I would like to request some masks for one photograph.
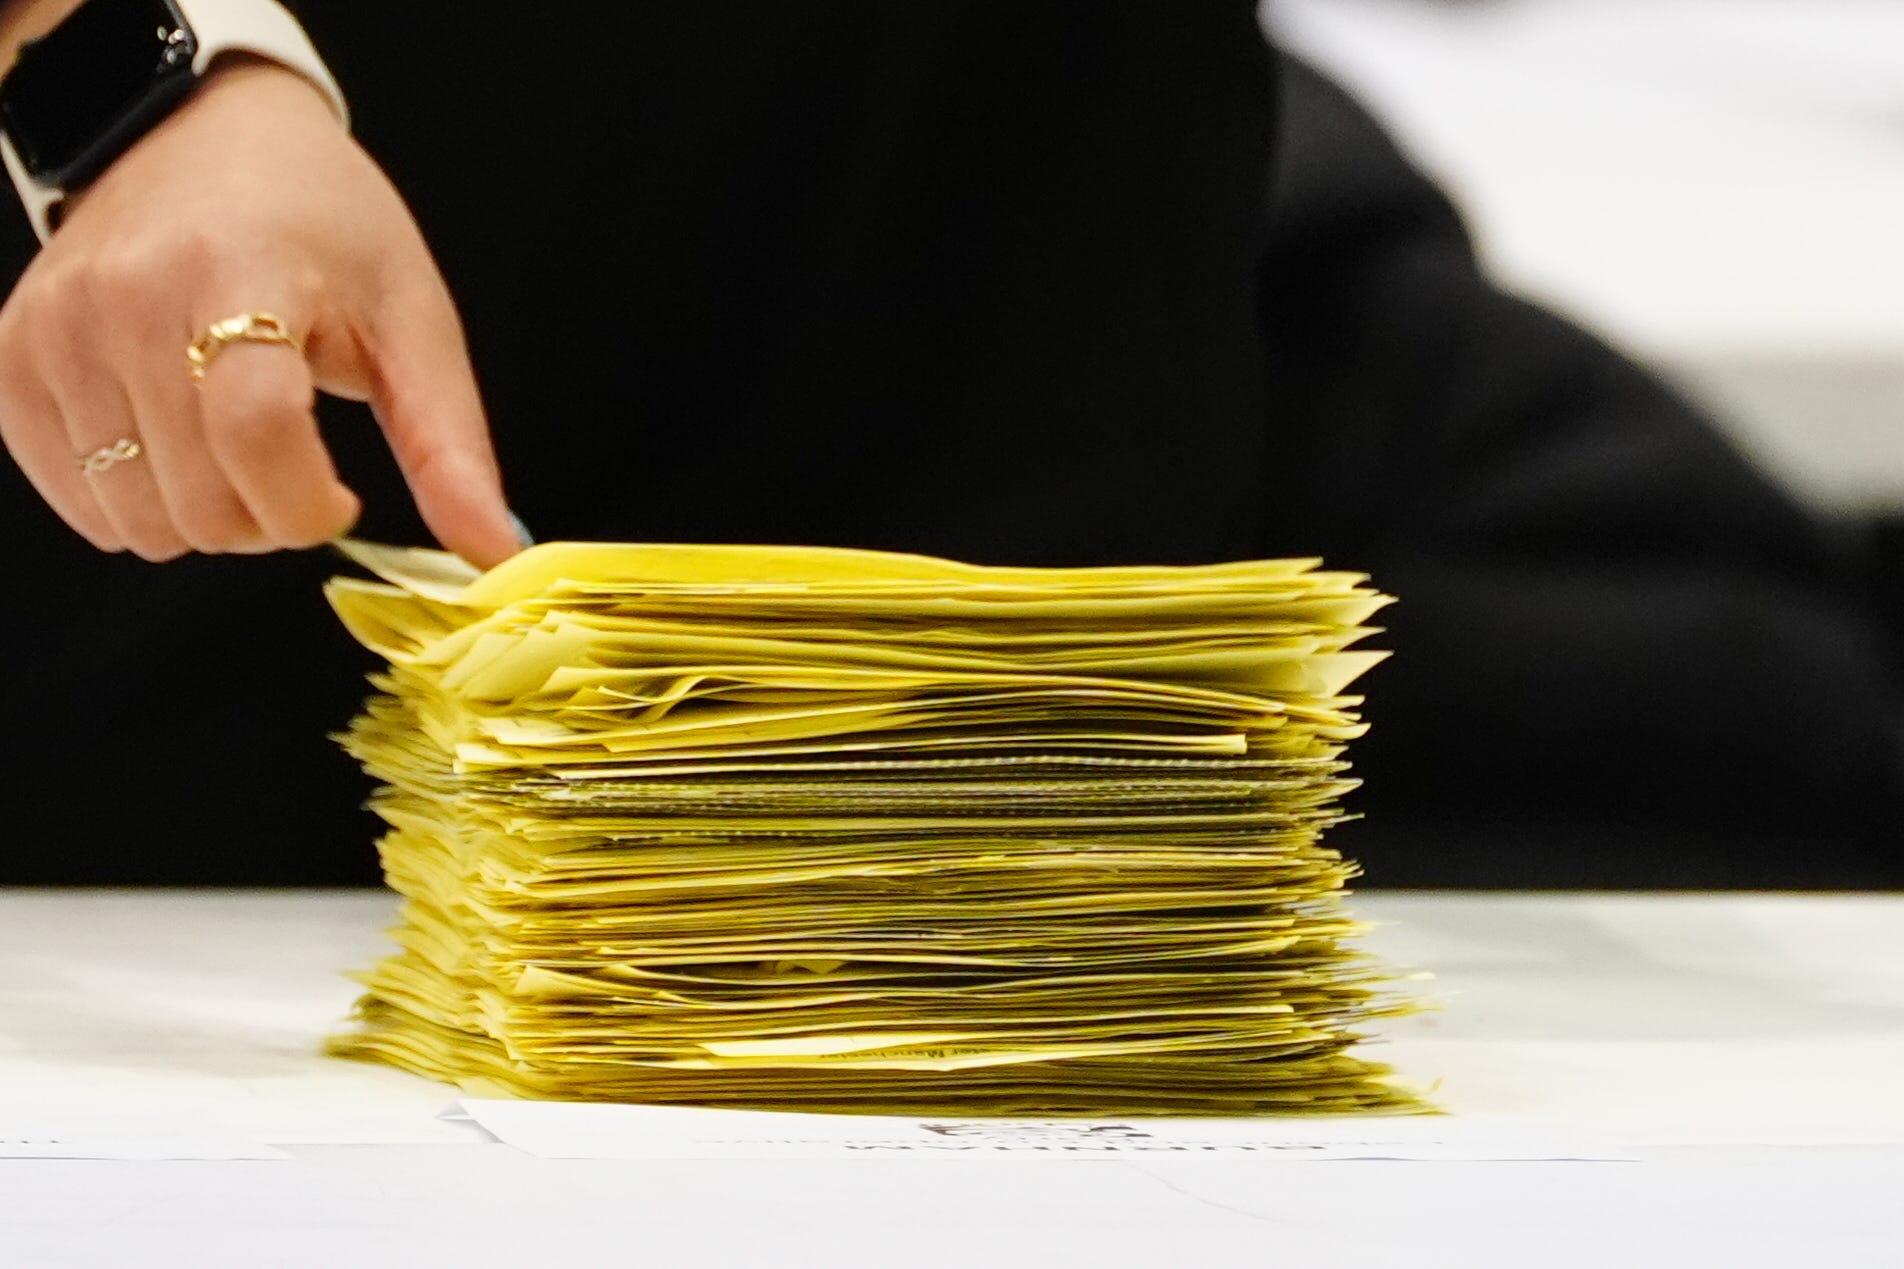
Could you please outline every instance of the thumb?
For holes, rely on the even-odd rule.
[[[518,552],[524,546],[504,495],[493,447],[458,316],[440,279],[433,277],[403,297],[391,296],[367,346],[370,404],[427,526],[440,543],[478,567],[487,568]]]

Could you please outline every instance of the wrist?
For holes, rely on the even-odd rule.
[[[328,103],[337,121],[348,128],[347,108],[322,61],[292,14],[277,0],[87,0],[25,0],[29,7],[0,9],[15,34],[36,36],[24,44],[0,86],[0,154],[38,236],[47,241],[59,221],[62,204],[88,185],[150,133],[176,126],[176,114],[203,117],[195,102],[243,89],[281,95],[282,102],[307,103],[313,95]],[[282,70],[267,75],[263,62],[275,63]],[[53,28],[42,34],[33,28],[50,20]],[[311,91],[290,87],[300,78]]]
[[[306,127],[344,131],[328,98],[299,73],[274,62],[236,52],[216,59],[183,102],[88,184],[64,193],[58,205],[55,224],[63,225],[80,211],[96,189],[113,185],[121,172],[136,185],[170,169],[164,160],[156,166],[141,159],[142,151],[178,131],[201,126],[201,121],[215,124],[217,116],[240,110],[249,121],[266,121],[280,135],[294,123],[304,136]]]
[[[193,91],[181,107],[181,113],[203,103],[240,98],[253,107],[269,102],[274,109],[297,110],[316,109],[329,118],[333,125],[342,130],[346,128],[331,97],[303,73],[284,64],[247,52],[233,51],[222,54],[211,63]]]

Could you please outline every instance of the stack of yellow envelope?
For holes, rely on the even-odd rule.
[[[1420,1109],[1413,1093],[1349,1050],[1367,1021],[1412,1007],[1384,969],[1356,950],[1341,891],[1355,868],[1319,842],[1347,789],[1343,745],[1363,729],[1345,687],[1383,654],[1352,649],[1387,598],[1313,560],[1093,569],[986,568],[915,556],[832,549],[586,544],[539,545],[480,577],[448,555],[351,543],[345,549],[383,581],[334,579],[328,596],[354,636],[390,663],[343,742],[378,780],[384,868],[405,901],[398,953],[362,977],[361,1026],[334,1046],[494,1094],[892,1113],[1205,1114]]]

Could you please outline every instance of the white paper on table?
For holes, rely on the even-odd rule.
[[[1213,1159],[1512,1161],[1547,1160],[1630,1160],[1635,1156],[1614,1146],[1516,1124],[1479,1122],[1443,1116],[1306,1119],[1008,1119],[916,1118],[465,1098],[460,1103],[471,1119],[502,1142],[537,1157],[616,1159],[840,1159],[844,1158]]]
[[[212,1126],[156,1120],[117,1121],[104,1119],[24,1122],[10,1116],[0,1118],[0,1159],[136,1160],[141,1161],[190,1160],[220,1161],[243,1160],[285,1160],[289,1155],[244,1133]]]

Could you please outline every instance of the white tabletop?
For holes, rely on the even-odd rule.
[[[289,1160],[249,1162],[0,1160],[0,1265],[519,1265],[691,1258],[696,1265],[1186,1264],[1217,1257],[1236,1264],[1888,1264],[1904,1249],[1904,1222],[1893,1201],[1904,1153],[1904,897],[1362,895],[1356,909],[1382,923],[1370,943],[1393,960],[1434,970],[1448,1008],[1393,1026],[1383,1055],[1412,1075],[1437,1080],[1454,1119],[1588,1133],[1629,1146],[1640,1161],[1493,1163],[944,1159],[551,1161],[532,1159],[442,1115],[455,1093],[425,1080],[319,1057],[317,1041],[339,1025],[355,990],[338,972],[374,958],[392,901],[378,894],[0,892],[0,1139],[9,1123],[219,1125],[288,1147]]]

